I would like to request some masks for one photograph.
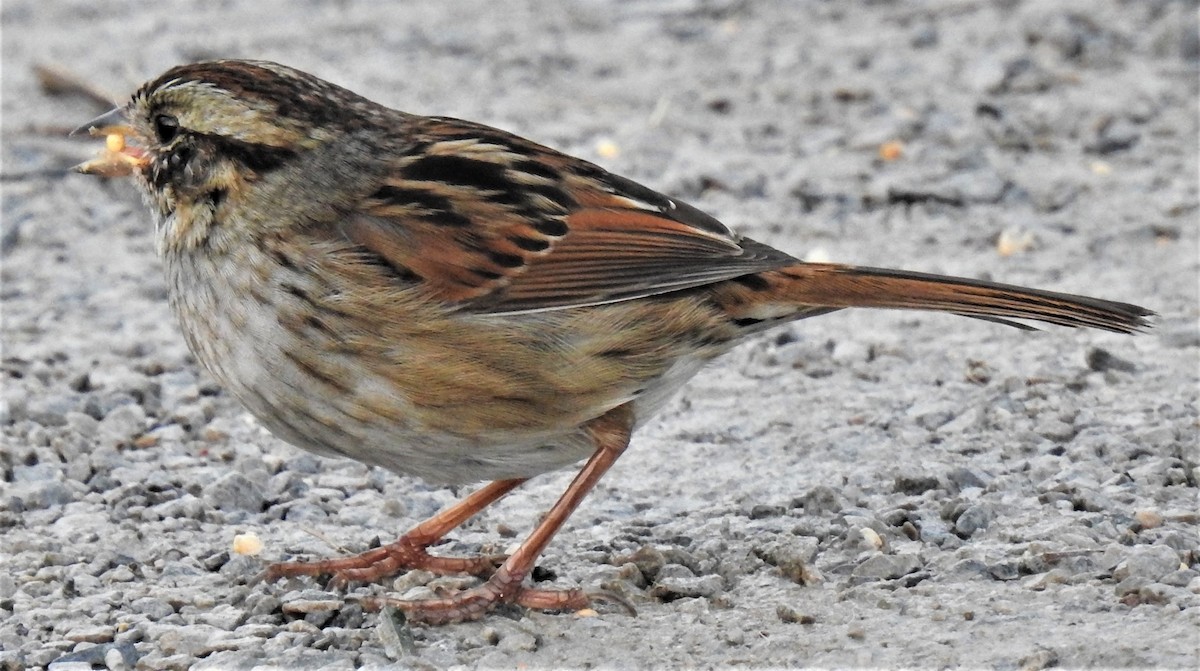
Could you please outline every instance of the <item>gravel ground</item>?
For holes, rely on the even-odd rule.
[[[3,396],[0,400],[0,668],[170,668],[895,666],[1021,669],[1097,666],[1198,667],[1200,551],[1197,508],[1198,272],[1197,75],[1200,53],[1195,1],[736,2],[436,3],[201,3],[5,0],[3,6]],[[979,276],[1144,304],[1161,313],[1154,330],[1136,337],[1056,329],[1032,334],[949,316],[853,310],[792,325],[746,345],[701,374],[636,442],[542,557],[541,584],[601,586],[624,593],[640,610],[636,619],[601,605],[598,616],[503,611],[480,622],[437,628],[406,627],[308,581],[248,585],[265,561],[357,550],[392,537],[455,498],[457,493],[351,463],[313,458],[268,435],[196,367],[168,311],[147,215],[131,185],[60,173],[97,147],[59,135],[98,111],[80,97],[48,95],[33,76],[33,63],[57,64],[120,96],[177,62],[217,56],[270,58],[309,70],[397,108],[476,119],[544,141],[696,204],[746,234],[807,257]],[[447,552],[503,551],[531,526],[571,477],[568,471],[542,476],[453,535]],[[463,581],[413,574],[352,592],[425,594]],[[252,532],[266,544],[259,558],[233,553],[233,536]]]

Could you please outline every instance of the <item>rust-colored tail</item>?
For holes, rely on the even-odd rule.
[[[905,271],[833,264],[803,263],[732,280],[739,288],[720,297],[734,315],[749,321],[795,318],[851,307],[895,308],[939,311],[998,322],[1024,329],[1033,328],[1011,319],[1031,320],[1072,327],[1089,327],[1121,333],[1133,333],[1150,325],[1146,318],[1155,313],[1140,306],[1088,297],[1027,288],[986,281]]]

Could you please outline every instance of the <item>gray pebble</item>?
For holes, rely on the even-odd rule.
[[[194,435],[200,431],[208,422],[210,418],[209,414],[205,412],[204,404],[197,402],[175,407],[171,412],[169,417],[171,422],[181,426],[184,430]]]
[[[192,657],[205,657],[215,652],[238,649],[236,640],[227,632],[210,625],[198,623],[192,623],[186,628],[171,628],[158,637],[157,643],[160,649],[167,654],[183,654]]]
[[[1193,569],[1180,569],[1162,576],[1160,580],[1163,584],[1178,587],[1188,587],[1194,579],[1200,576],[1200,572]]]
[[[169,412],[173,412],[179,406],[199,400],[200,396],[200,391],[196,375],[192,370],[183,370],[166,372],[158,377],[162,407]]]
[[[226,631],[232,631],[239,628],[246,620],[248,615],[244,608],[227,604],[219,604],[200,616],[200,621]]]
[[[68,414],[79,409],[82,405],[79,396],[74,394],[49,394],[34,396],[26,401],[24,413],[24,417],[43,426],[62,426],[66,424]]]
[[[282,602],[279,598],[269,593],[257,592],[247,596],[245,603],[245,607],[252,615],[265,615],[274,613],[280,610]]]
[[[24,465],[13,467],[13,482],[20,483],[34,483],[58,480],[61,476],[61,470],[58,464],[45,462],[28,465]]]
[[[921,568],[921,560],[914,554],[897,554],[893,555],[875,554],[865,560],[854,569],[851,575],[852,581],[858,583],[871,581],[895,579],[916,571]]]
[[[1043,437],[1056,442],[1067,442],[1074,438],[1076,431],[1075,427],[1055,417],[1042,417],[1038,422],[1034,428],[1034,432]]]
[[[771,543],[761,549],[756,549],[756,553],[766,562],[783,570],[785,574],[791,574],[793,568],[797,570],[815,560],[819,549],[819,539],[811,536],[790,536]]]
[[[62,656],[50,663],[48,668],[56,670],[77,668],[91,669],[101,666],[111,669],[133,669],[137,663],[140,656],[133,644],[128,642],[118,643],[107,642],[99,645],[89,646]],[[111,628],[107,628],[111,637]]]
[[[909,418],[919,426],[931,431],[951,421],[957,414],[962,406],[958,403],[946,402],[935,402],[913,405],[906,413]]]
[[[867,362],[871,355],[871,347],[868,343],[856,340],[840,339],[836,344],[830,355],[830,360],[839,364],[844,365],[854,364]]]
[[[185,493],[178,497],[164,502],[152,508],[160,517],[165,519],[176,518],[203,519],[204,504],[201,500],[189,493]]]
[[[1169,425],[1161,425],[1143,428],[1134,433],[1132,443],[1138,447],[1146,449],[1161,450],[1175,444],[1178,439],[1175,428]]]
[[[923,542],[937,545],[941,545],[949,539],[954,537],[951,533],[950,528],[945,522],[937,518],[927,517],[922,519],[919,528],[919,539]]]
[[[1119,597],[1124,597],[1130,594],[1136,593],[1153,582],[1152,580],[1143,576],[1128,576],[1118,582],[1114,589],[1115,594]]]
[[[955,521],[955,531],[964,538],[969,538],[978,531],[986,528],[995,515],[994,511],[989,504],[978,504],[967,507],[958,517]]]
[[[952,493],[958,493],[965,489],[972,487],[984,488],[992,478],[978,471],[964,467],[957,467],[950,470],[946,475],[946,479],[955,486],[951,490]]]
[[[805,513],[812,515],[820,515],[838,512],[845,507],[840,492],[830,487],[821,485],[813,488],[793,502],[793,507],[802,507]]]
[[[504,633],[499,640],[497,646],[498,650],[509,652],[533,652],[537,650],[539,646],[537,637],[527,632],[521,631],[510,631]]]
[[[24,414],[25,406],[22,401],[20,409],[15,412],[14,401],[6,395],[0,397],[0,425],[7,425],[11,423],[15,423],[18,419],[24,419]],[[19,413],[20,417],[15,416]]]
[[[243,474],[235,471],[231,471],[226,473],[205,488],[202,496],[205,502],[211,507],[224,511],[243,511],[255,513],[261,512],[263,507],[263,488],[261,484],[254,483]]]
[[[1008,76],[1007,66],[999,56],[994,54],[981,55],[982,57],[976,60],[965,75],[967,84],[974,90],[983,93],[996,93],[1002,90]]]
[[[938,488],[939,482],[936,476],[928,474],[908,474],[897,476],[894,482],[893,487],[895,492],[912,495],[917,495]]]
[[[707,598],[719,593],[724,589],[724,580],[718,575],[693,576],[687,577],[681,575],[674,577],[660,577],[650,589],[651,596],[667,601],[689,597],[700,597]]]
[[[110,411],[99,424],[97,431],[97,437],[101,444],[114,446],[125,443],[144,432],[146,425],[146,414],[144,409],[135,403],[128,403],[117,407]]]
[[[65,505],[75,500],[75,494],[72,488],[65,483],[57,480],[16,483],[9,487],[8,495],[10,506],[14,503],[21,510],[36,510]]]
[[[66,425],[71,431],[88,436],[94,435],[98,429],[99,423],[94,417],[82,412],[72,411],[65,414]]]
[[[1103,120],[1099,125],[1094,139],[1086,146],[1086,150],[1101,154],[1107,154],[1128,149],[1139,141],[1141,134],[1137,127],[1125,118]]]
[[[666,564],[666,560],[662,552],[652,546],[642,546],[628,556],[624,558],[622,563],[631,563],[639,569],[645,581],[650,584],[656,580],[659,572]]]
[[[143,597],[135,600],[130,604],[130,608],[133,612],[145,615],[149,620],[154,621],[161,620],[175,613],[174,608],[164,600],[153,597]]]
[[[1086,357],[1086,363],[1091,370],[1101,372],[1112,370],[1128,372],[1132,372],[1136,371],[1136,366],[1131,362],[1116,356],[1102,348],[1095,347],[1088,350]]]
[[[293,614],[304,614],[339,610],[346,603],[344,599],[337,595],[317,590],[307,590],[300,592],[290,592],[282,598],[282,612]]]
[[[988,566],[988,572],[995,580],[1005,581],[1014,580],[1019,577],[1019,566],[1017,562],[1013,561],[999,561]]]
[[[13,597],[17,591],[17,586],[11,575],[7,573],[0,573],[0,599],[8,599]]]
[[[1113,579],[1121,581],[1131,577],[1137,577],[1155,581],[1180,569],[1180,561],[1178,553],[1173,549],[1165,545],[1139,545],[1132,548],[1126,558],[1116,566],[1113,572]]]

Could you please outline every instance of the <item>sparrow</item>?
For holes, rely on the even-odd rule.
[[[537,589],[525,583],[539,555],[586,495],[625,450],[632,435],[697,371],[739,343],[780,324],[856,307],[939,311],[1031,329],[1024,320],[1132,334],[1146,327],[1151,311],[1136,305],[981,280],[833,263],[809,263],[734,232],[701,210],[595,165],[501,130],[455,118],[420,116],[394,110],[299,70],[265,61],[219,60],[177,66],[141,86],[127,103],[83,127],[107,140],[101,156],[78,167],[83,173],[134,177],[156,219],[156,239],[174,312],[195,358],[271,432],[291,444],[324,456],[345,457],[438,483],[489,483],[386,545],[351,557],[273,564],[264,578],[330,575],[337,584],[375,580],[408,569],[477,574],[483,582],[446,598],[411,600],[383,597],[372,603],[401,609],[411,621],[439,624],[477,619],[504,602],[545,610],[580,609],[612,593]],[[584,462],[565,492],[512,554],[504,558],[435,556],[427,548],[532,476]]]

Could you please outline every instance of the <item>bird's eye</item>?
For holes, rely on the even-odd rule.
[[[163,114],[159,114],[155,116],[153,121],[156,134],[160,142],[164,143],[168,143],[177,136],[179,129],[179,124],[177,119],[173,116]]]

